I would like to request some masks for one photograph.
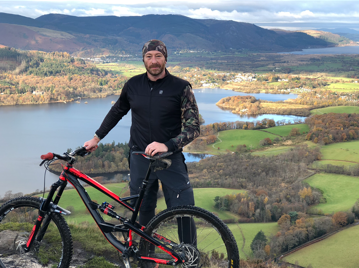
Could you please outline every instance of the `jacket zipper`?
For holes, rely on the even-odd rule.
[[[149,133],[150,138],[149,142],[151,143],[152,142],[152,138],[151,123],[151,111],[152,95],[154,85],[152,86],[150,86],[150,91],[149,106]]]

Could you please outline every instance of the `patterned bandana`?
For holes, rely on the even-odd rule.
[[[142,49],[142,50],[143,58],[147,52],[150,51],[157,51],[161,52],[164,56],[167,62],[167,49],[165,45],[162,41],[153,39],[144,44],[143,48]]]

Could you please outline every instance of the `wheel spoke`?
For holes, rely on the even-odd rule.
[[[9,201],[3,205],[0,209],[0,268],[25,267],[23,268],[48,266],[62,268],[68,267],[72,256],[72,241],[70,231],[65,221],[61,215],[53,214],[49,225],[41,241],[34,241],[28,253],[23,250],[22,245],[26,244],[31,233],[34,225],[38,217],[39,209],[41,202],[39,199],[30,197],[21,197]]]
[[[155,232],[161,243],[167,239],[177,243],[171,248],[182,256],[186,256],[187,261],[181,265],[182,268],[217,267],[225,268],[232,267],[239,267],[239,259],[237,246],[233,236],[227,226],[214,215],[202,209],[190,206],[164,210],[152,220],[146,229],[146,233],[151,235]],[[145,256],[150,256],[151,248],[154,249],[148,242],[142,239],[140,245],[140,253]],[[155,267],[150,263],[143,262],[140,267]],[[167,254],[167,258],[159,257],[163,259],[173,260],[171,256]],[[155,252],[161,252],[157,247]],[[166,254],[162,250],[162,256]],[[160,254],[155,255],[160,257]]]

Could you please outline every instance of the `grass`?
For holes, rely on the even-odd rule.
[[[336,143],[324,146],[321,148],[322,158],[324,160],[330,160],[345,161],[353,163],[353,162],[359,164],[359,141],[352,141],[350,142],[346,142]]]
[[[286,152],[290,150],[296,146],[297,145],[307,145],[309,149],[310,148],[313,148],[318,146],[318,145],[310,141],[304,141],[306,142],[301,142],[293,145],[279,146],[269,146],[267,149],[258,151],[251,153],[254,155],[263,156],[267,156],[278,155]]]
[[[309,126],[305,124],[294,124],[296,125],[291,125],[279,126],[266,129],[266,131],[276,135],[283,136],[288,136],[292,129],[294,128],[298,128],[300,132],[301,133],[305,132],[305,133],[309,132]]]
[[[348,167],[357,165],[357,163],[353,163],[344,161],[336,160],[320,160],[322,161],[317,161],[313,162],[312,167],[312,168],[316,168],[321,169],[321,167],[328,165],[341,166]]]
[[[69,189],[64,192],[60,201],[59,205],[64,208],[67,208],[72,205],[74,212],[65,218],[70,222],[76,223],[87,222],[93,222],[92,216],[88,213],[87,209],[82,201],[80,197],[75,189]],[[90,187],[85,188],[91,199],[95,201],[99,204],[106,201],[117,207],[121,207],[120,205],[116,206],[114,201],[109,197],[94,188]],[[125,192],[127,188],[128,183],[115,183],[111,184],[107,184],[104,186],[116,194],[122,195],[121,193]]]
[[[312,207],[322,211],[329,214],[334,213],[338,211],[345,211],[350,210],[358,198],[359,188],[359,178],[357,177],[342,175],[323,173],[319,173],[321,174],[316,174],[305,180],[310,186],[320,189],[323,193],[323,197],[326,199],[326,203],[321,203]]]
[[[223,220],[228,219],[234,218],[238,218],[238,216],[227,211],[224,211],[214,208],[215,203],[213,199],[217,196],[222,196],[234,194],[237,194],[241,192],[246,192],[243,190],[232,189],[218,188],[194,188],[195,204],[197,206],[212,212],[213,213]],[[157,209],[161,211],[162,210],[166,209],[165,199],[163,198],[158,201]]]
[[[222,219],[230,219],[234,218],[238,220],[238,216],[227,211],[222,211],[214,208],[214,198],[217,196],[222,196],[232,194],[236,194],[240,192],[244,192],[244,190],[217,188],[195,188],[194,191],[196,206],[201,207],[214,213]],[[69,189],[64,192],[59,204],[62,208],[67,208],[72,205],[74,212],[70,215],[65,219],[71,223],[93,222],[92,216],[88,212],[80,197],[75,189]],[[92,200],[94,200],[99,204],[106,201],[110,203],[116,207],[116,212],[122,215],[122,217],[124,212],[130,213],[126,210],[123,207],[104,194],[91,187],[86,187],[86,190]],[[122,196],[127,189],[127,183],[113,183],[104,185],[113,192]],[[166,206],[164,198],[158,200],[157,210],[160,211],[166,209]],[[107,220],[111,219],[103,214],[100,214]]]
[[[358,91],[359,89],[359,84],[357,83],[334,83],[325,87],[325,89],[330,89],[328,90],[339,92],[343,92]]]
[[[250,245],[252,242],[255,236],[258,232],[262,230],[266,236],[269,241],[269,236],[272,234],[276,234],[279,230],[279,225],[275,222],[271,222],[273,223],[256,223],[234,224],[229,224],[228,226],[232,232],[235,238],[238,245],[239,252],[241,259],[246,259],[246,258],[241,250],[243,245],[243,238],[238,226],[241,228],[245,238],[245,242],[244,251],[249,257],[252,253],[250,247]]]
[[[217,140],[216,144],[207,145],[207,153],[211,153],[216,154],[216,152],[225,152],[228,150],[234,152],[237,146],[245,144],[249,148],[256,148],[260,147],[260,141],[266,138],[270,138],[272,140],[278,136],[273,134],[262,131],[254,130],[228,130],[219,132],[218,136],[221,141]],[[218,151],[218,147],[220,148]]]
[[[342,231],[324,240],[302,249],[284,258],[284,261],[294,264],[297,260],[300,266],[307,267],[310,265],[314,268],[326,268],[330,267],[335,268],[354,268],[358,267],[359,259],[359,254],[357,254],[357,247],[359,235],[359,226],[356,226]]]
[[[346,113],[350,114],[355,113],[359,113],[359,107],[357,106],[332,106],[334,107],[329,107],[317,109],[310,110],[311,114],[317,114],[322,115],[320,114],[335,113]]]
[[[109,71],[112,71],[113,73],[123,75],[127,77],[132,77],[136,75],[141,74],[145,72],[145,68],[142,62],[128,62],[124,63],[116,63],[100,64],[96,65],[97,68]]]
[[[269,147],[268,149],[261,151],[254,152],[252,153],[253,155],[264,156],[272,156],[281,154],[286,152],[290,150],[294,146],[277,146],[275,147]]]

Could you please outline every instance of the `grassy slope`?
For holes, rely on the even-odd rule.
[[[286,152],[292,148],[294,147],[292,146],[277,146],[273,147],[269,147],[268,149],[261,151],[254,152],[252,153],[253,155],[264,156],[269,156],[278,155]]]
[[[271,222],[273,223],[261,223],[239,224],[230,224],[229,227],[234,235],[238,245],[240,257],[243,259],[247,259],[246,258],[241,250],[243,245],[243,238],[239,229],[238,226],[241,228],[245,238],[245,243],[244,252],[249,256],[251,255],[251,251],[250,246],[255,236],[258,232],[262,230],[269,240],[269,236],[278,232],[279,230],[278,224],[275,222]]]
[[[356,226],[342,231],[320,242],[314,244],[298,251],[284,258],[283,260],[294,264],[297,260],[299,265],[306,267],[310,265],[314,268],[354,268],[358,267],[359,259],[359,254],[357,254],[359,231],[359,226]]]
[[[317,109],[311,110],[311,114],[317,114],[334,113],[359,113],[359,107],[355,106],[332,106],[334,107],[329,107]]]
[[[201,207],[214,213],[222,219],[238,218],[239,217],[229,212],[225,211],[218,210],[214,208],[214,198],[217,196],[222,196],[230,194],[236,194],[244,190],[231,189],[217,188],[195,188],[194,190],[196,206]],[[63,197],[60,201],[59,205],[65,208],[69,206],[73,206],[74,210],[73,214],[66,218],[71,222],[80,223],[84,221],[91,222],[93,221],[85,206],[75,190],[71,189],[64,192]],[[124,211],[120,205],[116,206],[116,202],[112,201],[110,198],[98,191],[91,187],[87,187],[86,189],[92,200],[96,200],[98,204],[106,201],[110,203],[115,206],[118,213],[124,213],[121,211]],[[114,184],[106,184],[105,186],[116,194],[120,194],[120,197],[127,189],[127,183],[118,183]],[[158,209],[163,211],[166,207],[164,199],[165,198],[161,198],[158,202]]]
[[[312,168],[319,168],[319,169],[323,166],[329,165],[340,166],[348,167],[357,165],[357,163],[353,163],[344,161],[336,160],[322,160],[320,161],[315,161],[312,166]]]
[[[307,132],[309,131],[309,129],[308,125],[304,124],[294,124],[296,125],[291,125],[279,126],[266,129],[266,131],[272,133],[276,135],[284,136],[288,136],[292,129],[294,128],[298,128],[300,131],[300,133]]]
[[[74,208],[74,213],[71,215],[66,217],[67,221],[79,223],[84,221],[88,221],[92,222],[93,220],[91,216],[88,212],[80,197],[75,189],[69,189],[64,192],[60,201],[59,205],[64,208],[71,206]],[[92,200],[96,201],[97,203],[108,202],[115,205],[115,202],[104,194],[91,187],[86,187],[86,190]],[[126,191],[128,183],[116,183],[112,184],[107,184],[104,186],[116,194],[120,194],[120,196]],[[116,206],[120,208],[120,205]]]
[[[255,148],[259,147],[260,141],[268,137],[272,140],[278,136],[273,134],[262,131],[254,130],[228,130],[219,132],[219,137],[223,142],[218,141],[214,144],[208,145],[207,148],[208,152],[211,153],[211,151],[217,152],[218,151],[225,152],[226,150],[235,151],[237,146],[240,145],[245,144],[249,147]],[[220,146],[220,150],[216,149]]]
[[[123,75],[130,78],[136,75],[141,74],[145,72],[145,67],[144,67],[142,62],[129,62],[125,64],[110,63],[108,64],[100,64],[96,65],[97,68],[102,69],[109,71],[109,70],[113,72],[114,73]]]
[[[227,211],[223,211],[214,208],[215,203],[213,199],[217,196],[223,196],[233,194],[237,194],[240,192],[244,192],[244,190],[231,189],[219,188],[194,188],[195,204],[197,206],[205,209],[212,212],[222,219],[238,218],[238,216]],[[166,209],[166,206],[164,198],[163,198],[158,201],[157,209],[162,210]]]
[[[321,150],[323,156],[322,157],[323,160],[339,160],[344,161],[355,162],[359,163],[359,141],[353,141],[349,142],[336,143],[328,145],[322,147]]]
[[[359,84],[357,83],[334,83],[324,87],[327,89],[332,90],[330,91],[343,92],[358,91],[359,89]]]
[[[321,189],[323,192],[323,196],[327,202],[316,205],[313,207],[321,210],[325,213],[331,213],[339,211],[346,211],[351,209],[358,197],[359,187],[359,178],[357,177],[342,175],[323,173],[319,174],[316,174],[305,180],[310,186]]]
[[[321,147],[322,156],[322,160],[314,162],[312,166],[314,168],[319,168],[324,165],[328,165],[329,164],[339,166],[346,166],[346,167],[358,165],[359,163],[359,156],[358,152],[359,148],[359,141],[353,141],[349,142],[345,142],[332,144]]]

